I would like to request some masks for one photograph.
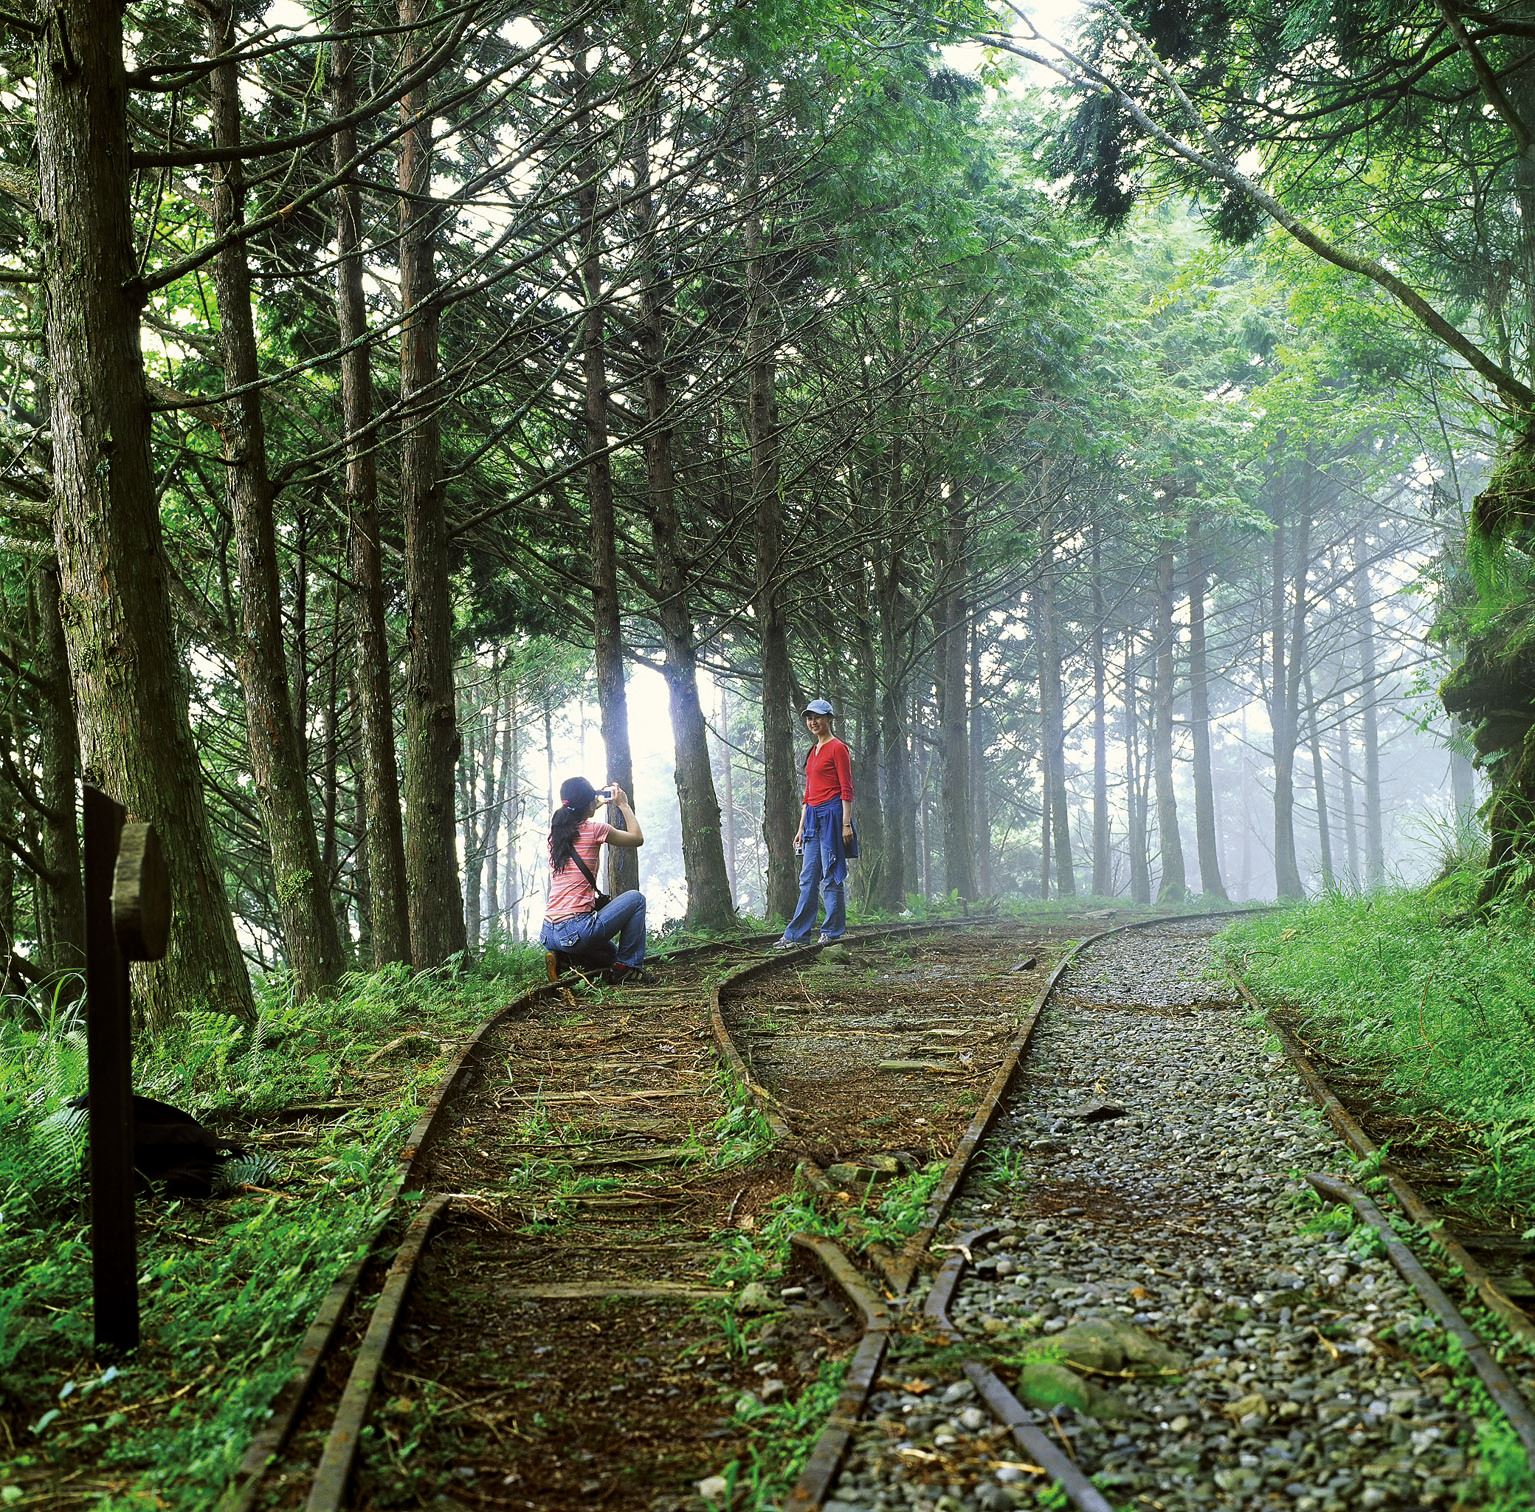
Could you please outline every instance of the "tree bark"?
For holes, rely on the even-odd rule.
[[[453,629],[448,538],[440,453],[439,306],[435,289],[435,241],[440,210],[432,203],[432,113],[429,87],[423,83],[409,92],[401,102],[402,136],[398,161],[401,323],[401,402],[404,415],[400,465],[400,495],[405,528],[405,583],[408,631],[405,712],[405,859],[412,962],[418,969],[435,966],[466,949],[455,834],[455,773],[459,751],[452,642]],[[417,28],[425,9],[424,0],[399,0],[400,26]],[[422,44],[420,30],[413,29],[405,44],[402,71],[414,67]]]
[[[165,961],[135,968],[137,1012],[152,1026],[195,1007],[254,1017],[253,1002],[210,832],[175,647],[149,442],[149,412],[139,340],[141,290],[132,253],[129,202],[130,179],[121,8],[108,0],[61,0],[49,10],[36,67],[40,242],[46,298],[46,339],[52,389],[55,542],[60,569],[60,606],[69,656],[85,776],[158,830],[171,875],[174,920]]]
[[[746,270],[747,428],[755,512],[755,572],[752,604],[761,654],[764,775],[762,835],[767,849],[767,914],[788,919],[798,898],[793,836],[802,789],[797,789],[792,736],[795,715],[786,618],[782,597],[784,557],[783,518],[780,477],[781,430],[776,395],[776,369],[769,259],[762,219],[755,81],[749,80],[745,215],[742,223]]]
[[[1360,676],[1363,692],[1362,734],[1364,753],[1363,795],[1365,847],[1365,885],[1372,889],[1384,886],[1385,880],[1382,795],[1379,751],[1378,678],[1374,636],[1373,594],[1368,565],[1368,545],[1364,533],[1359,532],[1353,542],[1354,571],[1352,585],[1360,647]]]
[[[915,822],[910,760],[903,709],[904,699],[900,665],[900,550],[892,544],[887,561],[874,563],[881,672],[879,735],[885,844],[876,901],[885,910],[897,911],[903,906],[917,858]]]
[[[858,716],[861,739],[855,754],[874,800],[860,805],[857,822],[861,848],[861,859],[856,875],[861,903],[872,903],[880,898],[889,841],[889,828],[883,804],[878,800],[877,790],[883,758],[879,692],[879,677],[874,626],[866,574],[861,565],[854,573],[850,586],[850,602],[853,610],[850,628],[854,638]]]
[[[356,650],[355,690],[359,730],[358,755],[366,807],[365,839],[369,897],[371,959],[375,967],[410,959],[409,916],[389,643],[386,624],[381,532],[372,425],[374,408],[371,349],[362,343],[367,333],[360,193],[354,181],[345,181],[336,190],[337,254],[336,284],[342,423],[346,435],[345,490],[353,633]],[[335,0],[331,26],[338,36],[331,46],[333,113],[344,118],[357,108],[356,58],[350,36],[356,16],[352,0]],[[338,172],[357,154],[357,130],[347,125],[333,139],[333,165]]]
[[[1201,894],[1227,902],[1227,895],[1220,869],[1220,857],[1216,821],[1211,750],[1206,631],[1206,575],[1197,515],[1190,513],[1186,532],[1188,585],[1190,609],[1189,636],[1189,673],[1197,854]]]
[[[946,891],[968,901],[977,897],[974,842],[971,830],[970,759],[966,681],[969,633],[968,611],[962,588],[966,573],[967,512],[962,491],[956,486],[948,504],[942,567],[951,582],[945,595],[942,632],[935,650],[940,688],[941,802]]]
[[[225,405],[221,429],[226,493],[237,554],[241,627],[236,656],[246,715],[247,750],[264,824],[286,962],[301,997],[330,988],[346,967],[326,873],[322,866],[302,749],[290,695],[283,631],[273,492],[269,476],[248,263],[243,242],[230,237],[244,219],[244,166],[235,158],[210,168],[214,238],[229,239],[212,263],[225,382],[230,390],[246,390]],[[237,149],[242,139],[238,73],[234,63],[219,63],[210,74],[213,145]],[[227,54],[238,44],[233,5],[210,0],[206,8],[209,57]]]
[[[719,684],[720,749],[723,787],[723,801],[722,820],[725,860],[732,904],[739,898],[733,754],[730,738],[730,713],[728,687],[722,679]]]
[[[1165,538],[1159,543],[1157,562],[1157,644],[1155,662],[1155,697],[1153,735],[1153,769],[1160,858],[1158,901],[1180,901],[1188,895],[1183,848],[1178,818],[1174,782],[1173,746],[1175,629],[1173,623],[1173,596],[1174,569],[1172,542]]]
[[[1091,529],[1091,581],[1093,624],[1092,650],[1093,670],[1093,747],[1094,751],[1093,810],[1092,893],[1099,897],[1109,897],[1113,886],[1107,764],[1107,741],[1105,607],[1101,574],[1101,525],[1095,516]]]
[[[633,775],[617,565],[616,516],[609,445],[610,432],[601,236],[603,216],[599,198],[600,167],[591,118],[593,81],[586,63],[586,32],[579,28],[573,35],[571,62],[578,112],[577,212],[579,219],[579,274],[583,307],[582,338],[586,464],[593,601],[594,655],[601,731],[607,767],[604,777],[620,784],[634,798]],[[609,890],[615,894],[639,886],[638,850],[631,847],[608,847]],[[610,823],[617,818],[616,810],[609,810]]]
[[[1298,490],[1298,516],[1294,525],[1294,563],[1288,616],[1286,612],[1286,544],[1289,533],[1285,516],[1282,478],[1275,490],[1271,593],[1272,677],[1270,696],[1270,717],[1274,748],[1274,855],[1277,898],[1297,901],[1305,896],[1298,865],[1294,823],[1294,763],[1299,740],[1299,696],[1301,673],[1305,664],[1305,606],[1314,477],[1308,461],[1306,481]]]
[[[979,622],[972,618],[969,637],[970,689],[969,734],[970,781],[972,805],[972,832],[976,861],[976,884],[980,897],[992,897],[995,887],[991,841],[991,815],[987,757],[987,710],[983,692],[983,678],[981,660],[981,635]]]
[[[653,128],[651,116],[636,126],[633,191],[638,232],[637,267],[640,280],[637,338],[644,374],[643,385],[647,431],[644,446],[657,596],[657,619],[662,638],[674,744],[674,766],[687,894],[686,922],[690,927],[721,932],[736,927],[734,896],[724,852],[720,806],[714,784],[707,729],[698,684],[697,653],[684,563],[692,556],[684,539],[677,501],[667,328],[672,294],[657,253],[658,216],[652,191],[648,134]]]
[[[1341,802],[1347,871],[1346,878],[1351,887],[1360,888],[1362,876],[1352,761],[1352,743],[1350,733],[1350,720],[1340,715],[1334,732],[1335,758],[1340,774]]]
[[[1137,903],[1149,904],[1151,900],[1150,874],[1147,841],[1146,806],[1143,797],[1142,766],[1137,688],[1138,658],[1134,632],[1127,629],[1125,636],[1123,701],[1125,726],[1127,825],[1131,899]]]
[[[460,816],[460,850],[462,857],[463,886],[461,903],[467,950],[478,952],[481,932],[481,889],[483,880],[484,826],[488,816],[481,810],[479,776],[483,763],[488,759],[493,767],[494,756],[493,743],[486,742],[485,711],[465,710],[460,720],[461,755],[457,765],[458,800]]]
[[[35,594],[38,634],[36,671],[41,686],[37,714],[40,760],[38,797],[41,809],[40,857],[45,874],[37,880],[41,934],[47,942],[46,968],[54,973],[83,971],[85,961],[85,909],[77,815],[76,775],[79,767],[79,745],[70,686],[66,637],[60,613],[60,587],[57,566],[48,562],[37,573]]]
[[[1329,807],[1321,742],[1318,726],[1318,707],[1314,696],[1312,672],[1308,664],[1304,674],[1304,688],[1307,711],[1308,743],[1311,757],[1316,810],[1320,869],[1324,889],[1330,892],[1336,887],[1336,881],[1330,828]]]
[[[1066,778],[1063,687],[1060,674],[1061,654],[1056,622],[1052,522],[1048,515],[1041,526],[1044,542],[1038,577],[1033,591],[1040,688],[1041,747],[1045,757],[1045,805],[1051,831],[1050,840],[1058,896],[1075,896],[1076,888]]]

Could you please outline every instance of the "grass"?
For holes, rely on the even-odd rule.
[[[1466,912],[1468,882],[1454,878],[1426,891],[1331,896],[1305,907],[1241,922],[1220,936],[1221,949],[1263,1002],[1292,1008],[1303,1034],[1337,1065],[1376,1084],[1389,1110],[1469,1144],[1475,1154],[1464,1174],[1459,1199],[1476,1212],[1523,1214],[1522,1227],[1535,1225],[1535,978],[1535,932],[1529,911],[1520,906],[1476,918]]]
[[[727,1485],[722,1504],[742,1512],[776,1512],[797,1478],[841,1390],[846,1372],[846,1361],[821,1361],[816,1379],[792,1399],[770,1405],[758,1403],[736,1413],[736,1421],[751,1428],[747,1459],[728,1462],[722,1473]]]
[[[366,1105],[317,1127],[314,1141],[276,1163],[269,1191],[245,1190],[207,1204],[140,1199],[138,1247],[143,1343],[114,1373],[92,1359],[88,1226],[79,1179],[79,1137],[56,1116],[62,1104],[84,1088],[84,1040],[77,1020],[12,1003],[0,1024],[0,1293],[0,1506],[58,1506],[54,1490],[61,1475],[82,1472],[70,1483],[72,1505],[203,1509],[234,1468],[283,1379],[301,1334],[330,1283],[373,1236],[390,1195],[402,1142],[458,1044],[492,1010],[542,974],[542,954],[529,950],[492,957],[471,971],[410,974],[401,969],[348,977],[333,999],[295,1005],[277,983],[262,995],[257,1026],[199,1012],[137,1049],[134,1088],[177,1104],[219,1127],[290,1106],[355,1098]]]

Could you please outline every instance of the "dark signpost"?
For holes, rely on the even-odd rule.
[[[128,823],[125,809],[97,789],[85,785],[83,826],[87,943],[88,1117],[95,1338],[98,1355],[131,1350],[139,1343],[131,1090],[131,1021],[129,961],[158,959],[166,948],[170,916],[169,880],[154,832],[148,824]]]

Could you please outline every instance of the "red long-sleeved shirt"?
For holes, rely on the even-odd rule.
[[[833,736],[808,754],[805,765],[806,780],[804,798],[805,804],[812,806],[823,804],[839,797],[850,803],[854,796],[850,754],[846,744]]]

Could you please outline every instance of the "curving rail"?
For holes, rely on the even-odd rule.
[[[442,1128],[443,1116],[491,1033],[513,1016],[566,990],[580,979],[573,973],[533,986],[487,1017],[455,1055],[405,1142],[373,1238],[333,1284],[300,1345],[291,1372],[263,1429],[254,1437],[236,1473],[217,1503],[217,1512],[250,1512],[260,1503],[267,1475],[280,1461],[324,1371],[338,1351],[344,1322],[363,1305],[358,1293],[369,1264],[377,1260],[379,1237],[388,1231],[403,1193],[411,1188]],[[344,1505],[358,1444],[382,1364],[408,1296],[417,1263],[435,1224],[451,1209],[451,1197],[433,1193],[423,1203],[398,1244],[346,1382],[306,1504],[306,1512],[329,1512]],[[771,1107],[771,1094],[753,1080],[719,1013],[719,989],[792,961],[817,954],[824,946],[814,942],[792,952],[755,956],[723,979],[710,994],[711,1024],[719,1051],[759,1106]],[[655,956],[656,964],[668,964],[760,946],[777,938],[777,934],[758,934],[705,942]],[[863,940],[973,926],[984,914],[963,919],[855,928],[845,938]],[[850,1261],[837,1265],[822,1250],[818,1258],[834,1288],[847,1299],[849,1278],[857,1273]],[[793,1135],[774,1110],[768,1120],[776,1135],[792,1145]],[[811,1161],[801,1165],[813,1181],[820,1173]],[[856,1299],[848,1304],[856,1316],[862,1309]]]
[[[1082,938],[1057,963],[1027,1013],[988,1091],[933,1194],[924,1221],[892,1264],[880,1264],[890,1297],[898,1301],[908,1293],[953,1198],[1003,1106],[1043,1012],[1066,971],[1088,949],[1117,934],[1206,918],[1222,918],[1273,911],[1265,907],[1206,914],[1166,915],[1123,923]],[[1074,1464],[1033,1424],[1027,1412],[995,1374],[979,1361],[967,1361],[963,1368],[989,1410],[1080,1512],[1106,1512],[1110,1504]],[[1526,1402],[1480,1340],[1393,1234],[1385,1239],[1393,1259],[1413,1285],[1433,1292],[1432,1310],[1462,1344],[1535,1465],[1535,1421]],[[852,1437],[852,1427],[865,1410],[878,1372],[864,1371],[850,1378],[842,1400],[814,1447],[785,1506],[785,1512],[812,1512],[822,1506],[835,1484]],[[1445,1252],[1483,1302],[1527,1345],[1535,1343],[1535,1321],[1505,1294],[1401,1174],[1386,1166],[1383,1172],[1404,1210]],[[1264,1014],[1286,1052],[1343,1140],[1362,1157],[1381,1153],[1329,1088],[1292,1034],[1271,1014]],[[982,1229],[960,1237],[939,1269],[924,1309],[943,1337],[955,1334],[947,1309],[969,1261],[969,1249],[990,1231]],[[1320,1191],[1351,1204],[1370,1223],[1390,1228],[1367,1197],[1333,1178],[1310,1177]],[[870,1324],[859,1351],[882,1358],[892,1333],[890,1323]],[[1264,1013],[1243,982],[1232,975],[1243,1001]]]

